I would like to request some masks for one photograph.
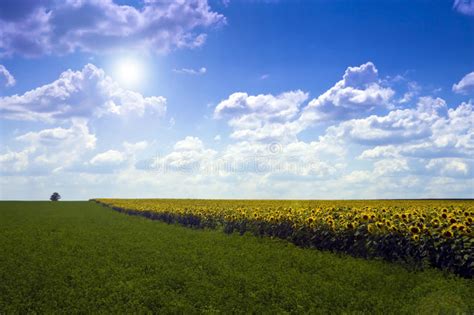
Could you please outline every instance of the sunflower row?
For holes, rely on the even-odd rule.
[[[403,261],[420,267],[427,264],[449,270],[466,277],[472,277],[474,273],[474,202],[467,200],[388,200],[366,201],[335,201],[227,200],[140,199],[95,199],[95,201],[126,213],[141,215],[154,219],[200,228],[221,228],[227,233],[238,232],[242,234],[248,232],[258,235],[276,237],[286,239],[298,245],[347,253],[361,257],[379,257],[392,261]]]

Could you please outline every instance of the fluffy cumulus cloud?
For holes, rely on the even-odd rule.
[[[445,157],[455,157],[472,158],[474,154],[474,128],[473,124],[474,118],[473,107],[472,103],[462,103],[457,107],[448,109],[444,115],[438,112],[420,112],[420,108],[404,111],[405,118],[394,121],[400,128],[394,130],[383,126],[373,127],[369,122],[388,119],[393,112],[383,117],[374,116],[361,120],[344,122],[335,129],[343,129],[345,134],[340,133],[337,135],[350,135],[345,138],[357,142],[365,141],[370,137],[371,142],[374,146],[364,151],[360,157],[369,159],[374,158],[400,156],[407,156],[427,159]],[[362,133],[353,128],[359,124],[365,125]]]
[[[373,172],[375,176],[373,177],[378,177],[386,175],[389,175],[409,170],[409,167],[406,159],[399,159],[396,158],[392,159],[384,159],[376,161],[373,166]]]
[[[125,157],[123,153],[119,151],[115,150],[109,150],[107,151],[96,155],[90,160],[90,164],[91,164],[95,166],[112,165],[118,165],[124,162],[125,161]]]
[[[332,131],[340,131],[335,134],[347,143],[356,142],[362,145],[363,150],[358,159],[372,161],[373,165],[372,176],[377,177],[387,174],[402,173],[405,177],[415,175],[428,176],[430,182],[438,177],[466,179],[466,189],[469,194],[474,193],[474,183],[472,179],[474,162],[474,127],[472,122],[474,121],[473,107],[472,103],[463,103],[454,108],[447,109],[444,100],[424,97],[420,99],[417,108],[391,112],[385,116],[373,116],[363,119],[342,122],[339,126],[328,128]],[[391,122],[390,124],[378,124],[382,121]]]
[[[430,186],[431,191],[419,189],[420,176],[454,178],[472,185],[469,176],[472,162],[474,137],[472,103],[465,103],[449,108],[445,100],[438,97],[424,96],[414,99],[421,90],[417,84],[408,87],[412,93],[403,97],[405,108],[398,108],[393,105],[395,90],[388,86],[386,80],[379,79],[378,71],[374,64],[369,62],[360,66],[347,68],[341,80],[326,92],[305,104],[309,95],[301,91],[288,92],[277,95],[252,95],[242,92],[232,94],[216,106],[214,112],[214,119],[225,119],[231,128],[230,138],[236,142],[226,147],[218,156],[238,170],[239,176],[261,174],[265,180],[274,184],[289,182],[319,181],[349,190],[360,189],[378,182],[380,188],[364,191],[371,196],[377,196],[387,189],[395,193],[403,191],[404,187],[419,188],[417,194],[430,193],[438,188]],[[332,122],[323,133],[313,141],[303,141],[299,139],[308,128]],[[361,169],[353,169],[358,163]]]
[[[426,165],[426,169],[431,170],[442,176],[455,177],[472,175],[472,166],[474,165],[473,161],[470,161],[457,158],[441,158],[437,159],[433,159],[429,161]]]
[[[137,162],[137,156],[148,147],[149,143],[146,141],[140,141],[135,143],[131,143],[124,141],[120,148],[111,149],[97,153],[90,158],[90,159],[77,164],[71,171],[94,174],[97,173],[103,173],[101,174],[123,171],[134,167]]]
[[[474,95],[474,71],[470,73],[466,74],[459,82],[454,84],[452,88],[453,91],[460,94],[468,94],[473,93]]]
[[[1,169],[3,173],[26,172],[32,174],[41,174],[65,170],[72,167],[78,163],[81,163],[87,154],[95,149],[97,140],[96,136],[90,132],[89,127],[86,120],[81,119],[74,119],[69,128],[58,127],[29,132],[16,136],[15,141],[23,145],[24,149],[17,152],[9,150],[7,152],[0,155]]]
[[[12,74],[7,70],[5,66],[0,64],[0,84],[2,84],[7,87],[10,87],[15,85],[16,83],[16,81]]]
[[[188,172],[198,172],[204,168],[207,163],[211,163],[212,159],[216,156],[217,152],[211,149],[206,148],[201,140],[197,137],[187,136],[187,137],[177,142],[174,146],[172,152],[162,157],[157,157],[152,163],[151,167],[158,170],[159,172],[166,173],[171,171]]]
[[[320,96],[312,100],[304,110],[302,114],[301,121],[306,124],[326,120],[343,120],[359,116],[364,116],[378,108],[386,109],[390,107],[390,101],[395,92],[389,87],[383,87],[378,77],[378,70],[372,62],[367,63],[357,67],[348,67],[345,72],[342,79]]]
[[[419,89],[398,107],[404,91],[397,94],[380,79],[376,66],[369,62],[360,66],[347,68],[341,80],[321,95],[310,100],[308,93],[298,90],[281,93],[250,95],[244,92],[233,93],[216,105],[213,111],[214,119],[226,123],[231,130],[219,129],[216,138],[188,136],[177,141],[167,150],[159,137],[138,142],[100,143],[99,132],[94,127],[95,120],[87,120],[82,116],[111,114],[142,113],[150,106],[129,104],[120,98],[123,92],[109,93],[114,83],[99,75],[100,79],[85,79],[100,73],[100,69],[92,67],[76,72],[69,71],[63,76],[75,78],[52,84],[15,97],[27,99],[27,93],[35,93],[40,102],[18,103],[10,108],[10,115],[45,114],[40,120],[54,119],[60,126],[14,135],[15,149],[4,147],[0,153],[1,188],[14,194],[14,187],[23,187],[21,174],[28,174],[30,185],[37,179],[39,187],[46,177],[53,184],[62,183],[67,187],[88,187],[83,196],[89,199],[96,189],[109,196],[248,198],[369,198],[474,197],[474,103],[449,104],[442,98],[431,96],[418,97]],[[86,102],[77,102],[87,94],[83,89],[101,95],[101,102],[92,107]],[[65,183],[60,175],[71,174],[71,182]],[[18,186],[7,185],[6,178]]]
[[[118,84],[105,74],[103,70],[91,64],[87,64],[81,71],[68,70],[62,73],[56,81],[26,92],[25,94],[0,97],[0,117],[8,119],[18,120],[49,121],[64,120],[76,117],[83,117],[100,116],[105,114],[126,115],[130,114],[143,115],[145,111],[149,110],[161,115],[166,111],[166,98],[158,96],[145,97],[139,93],[121,88]]]
[[[111,173],[133,167],[137,162],[137,156],[150,145],[146,140],[133,143],[124,141],[120,147],[103,151],[97,148],[98,139],[91,131],[86,120],[82,119],[74,119],[68,128],[58,127],[29,132],[16,137],[15,141],[19,144],[23,145],[23,149],[16,151],[6,148],[0,155],[0,172],[4,175],[10,176],[15,175],[43,176],[47,175],[71,173],[78,174],[98,174]]]
[[[383,83],[378,77],[378,70],[372,62],[368,62],[357,67],[348,67],[341,80],[323,94],[304,105],[308,98],[308,93],[299,90],[287,92],[276,96],[270,94],[253,96],[243,92],[234,93],[217,105],[214,112],[214,118],[219,119],[226,118],[233,129],[232,138],[240,140],[250,140],[288,142],[295,141],[299,133],[315,124],[330,121],[341,121],[360,116],[364,117],[377,109],[384,110],[391,108],[391,101],[394,91],[389,87],[382,87]]]
[[[407,86],[407,90],[403,95],[398,101],[398,103],[403,104],[409,103],[409,102],[413,100],[415,96],[416,96],[420,93],[421,89],[421,88],[418,83],[414,81],[410,81]]]
[[[88,52],[103,52],[120,49],[138,49],[156,52],[165,52],[175,48],[194,47],[202,45],[206,38],[205,30],[211,27],[225,23],[225,17],[211,9],[207,0],[146,0],[137,7],[116,3],[112,0],[70,0],[64,1],[42,0],[33,1],[29,0],[0,1],[0,54],[5,55],[19,54],[27,56],[35,56],[47,54],[67,54],[78,50]]]
[[[474,193],[472,176],[474,149],[473,103],[465,103],[449,108],[445,100],[435,97],[424,96],[418,98],[415,105],[404,109],[391,109],[386,106],[386,114],[374,114],[359,118],[347,119],[329,126],[323,134],[316,140],[308,142],[298,140],[298,135],[312,124],[305,125],[302,116],[307,107],[301,108],[300,103],[292,102],[294,110],[285,116],[280,114],[286,110],[277,111],[269,118],[267,103],[263,115],[246,101],[250,97],[244,93],[235,93],[216,107],[215,114],[217,118],[227,117],[229,124],[234,130],[231,136],[238,142],[227,147],[223,152],[226,161],[232,161],[242,177],[241,165],[253,165],[245,162],[252,161],[256,166],[248,169],[249,178],[259,174],[268,182],[276,186],[285,183],[301,187],[305,181],[324,182],[325,188],[343,189],[345,195],[358,190],[356,197],[391,197],[399,195],[417,197],[447,194],[447,190],[443,191],[441,178],[452,178],[466,186],[453,185],[448,191],[469,196]],[[281,126],[299,126],[284,135],[279,134],[274,138],[259,138],[251,135],[262,135],[262,126],[267,129],[269,125],[282,132]],[[351,83],[355,86],[371,81],[374,77],[353,77]],[[239,123],[246,120],[249,115],[256,117],[251,121],[258,121],[256,125]],[[236,137],[236,132],[246,131],[246,137]],[[326,197],[330,192],[317,188]],[[424,181],[430,181],[425,187],[420,183]],[[288,134],[292,134],[292,138],[284,138]],[[361,169],[353,169],[358,163]],[[381,101],[381,107],[385,106],[385,101]],[[281,141],[274,143],[270,142],[276,139]],[[393,195],[386,195],[389,190]],[[271,117],[278,117],[272,121]],[[353,73],[347,72],[350,77]]]
[[[217,105],[214,111],[214,116],[216,119],[227,118],[229,124],[234,130],[230,137],[242,140],[246,139],[262,141],[285,141],[285,138],[294,139],[295,135],[302,129],[294,120],[298,113],[303,102],[307,100],[308,94],[299,90],[280,94],[276,96],[270,94],[253,96],[242,92],[234,93]]]
[[[8,149],[6,153],[0,154],[0,172],[4,174],[7,173],[15,173],[24,171],[28,168],[29,162],[29,156],[34,150],[33,148],[29,148],[22,151],[17,152],[9,150]]]
[[[474,2],[470,0],[454,0],[453,8],[457,11],[463,14],[474,16]]]
[[[260,177],[266,181],[279,180],[305,180],[325,178],[331,174],[336,174],[344,165],[337,155],[342,153],[336,146],[328,145],[321,140],[307,143],[299,141],[283,145],[273,143],[268,145],[260,142],[242,141],[231,143],[221,150],[207,156],[204,162],[199,164],[206,175],[215,175],[228,180],[234,178],[247,179]]]
[[[360,144],[366,144],[377,145],[382,144],[387,145],[395,143],[402,143],[419,139],[425,139],[433,133],[432,124],[440,119],[438,111],[446,107],[445,101],[439,98],[435,99],[428,97],[424,97],[419,99],[417,107],[409,109],[397,110],[390,111],[387,115],[382,116],[374,115],[364,118],[348,120],[334,126],[328,127],[328,133]]]

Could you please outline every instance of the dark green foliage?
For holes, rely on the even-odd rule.
[[[59,193],[55,192],[50,196],[50,201],[60,201],[58,200],[62,198],[61,197]]]
[[[399,265],[373,260],[366,260],[309,249],[303,249],[281,240],[234,233],[228,235],[218,231],[203,229],[189,229],[136,216],[126,216],[93,203],[81,202],[0,202],[0,313],[95,313],[99,312],[122,313],[217,313],[388,313],[401,314],[474,313],[474,285],[472,281],[431,269],[420,272],[409,271]],[[195,218],[190,217],[187,222],[194,225]]]

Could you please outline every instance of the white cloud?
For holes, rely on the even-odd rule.
[[[96,155],[90,160],[90,164],[94,166],[114,165],[118,165],[124,162],[126,158],[125,157],[123,153],[115,150],[109,150],[102,153],[100,153]]]
[[[411,142],[416,140],[429,138],[433,132],[433,124],[440,120],[439,111],[443,110],[446,106],[445,101],[439,98],[435,99],[427,97],[420,98],[416,108],[400,110],[394,110],[383,116],[372,115],[366,118],[354,119],[342,122],[338,125],[329,127],[327,132],[341,138],[342,138],[362,144],[370,144],[374,145],[382,144],[387,145],[397,143]]]
[[[338,126],[327,128],[331,132],[349,143],[356,142],[367,148],[357,157],[362,160],[375,160],[374,164],[375,168],[374,173],[383,174],[380,170],[391,168],[382,163],[383,168],[381,168],[380,161],[395,161],[400,170],[418,172],[435,176],[461,177],[469,174],[474,154],[474,127],[472,123],[474,119],[473,107],[471,103],[463,103],[446,111],[446,103],[442,99],[421,98],[416,109],[399,110],[393,111],[386,116],[371,116],[365,119],[353,120],[342,123]],[[411,170],[408,166],[408,161],[412,161],[414,165],[426,165],[425,169],[418,167]],[[391,124],[380,123],[387,121]]]
[[[359,156],[361,160],[372,160],[373,171],[355,170],[352,176],[345,175],[338,180],[354,182],[354,175],[369,174],[374,178],[379,178],[396,175],[402,177],[413,171],[409,165],[410,155],[421,145],[434,146],[437,134],[436,123],[440,124],[445,119],[450,120],[462,107],[455,110],[447,110],[447,104],[442,98],[420,97],[415,108],[392,110],[385,115],[377,115],[356,119],[346,120],[349,117],[366,115],[376,108],[386,110],[392,108],[390,100],[394,94],[393,89],[381,87],[382,81],[378,79],[378,72],[374,65],[370,62],[358,67],[349,67],[344,75],[342,80],[327,92],[315,99],[306,107],[301,107],[308,95],[300,91],[284,93],[277,96],[269,95],[250,96],[242,92],[231,94],[228,99],[221,101],[215,108],[214,117],[218,119],[227,118],[229,125],[233,130],[230,137],[240,142],[229,146],[222,153],[224,158],[241,165],[250,157],[264,157],[272,153],[268,146],[279,146],[278,154],[258,163],[265,171],[266,176],[275,180],[289,180],[295,176],[318,175],[307,178],[328,180],[328,175],[343,174],[347,164],[346,156],[349,151],[354,151],[352,146],[365,148]],[[312,106],[319,100],[331,100],[332,104],[325,118],[335,117],[331,120],[345,120],[338,124],[329,127],[324,135],[319,137],[318,141],[303,142],[297,139],[297,135],[319,120],[307,118],[309,112],[313,113],[320,111]],[[339,93],[343,90],[353,92],[354,98],[349,101],[340,102]],[[467,130],[459,130],[453,137],[460,140]],[[334,109],[338,105],[345,113],[340,116],[331,116],[339,111]],[[414,92],[411,99],[419,89],[416,84],[411,87]],[[372,102],[374,107],[364,106]],[[339,165],[331,169],[329,165]],[[293,169],[289,171],[288,166]]]
[[[207,71],[208,70],[204,67],[200,67],[202,68],[196,69],[183,68],[181,69],[173,69],[173,72],[180,74],[197,75],[202,75],[206,73]]]
[[[213,26],[225,24],[226,20],[224,16],[212,10],[206,0],[170,0],[166,1],[154,0],[145,0],[139,8],[127,5],[120,5],[111,0],[100,0],[62,1],[40,0],[32,2],[28,0],[16,0],[15,6],[7,6],[8,2],[0,2],[0,54],[6,55],[19,54],[27,56],[35,56],[47,54],[64,54],[76,51],[95,52],[106,52],[114,50],[145,50],[153,52],[165,52],[177,48],[202,46],[206,38],[205,29]]]
[[[348,67],[345,72],[341,81],[337,82],[332,88],[310,102],[306,107],[302,108],[303,103],[308,99],[308,94],[299,90],[288,92],[275,96],[270,94],[253,96],[243,92],[234,93],[217,105],[214,112],[214,119],[228,118],[228,125],[234,129],[231,138],[239,140],[261,141],[265,142],[274,141],[285,143],[296,141],[299,133],[316,123],[324,121],[344,120],[353,117],[364,116],[376,109],[382,109],[386,110],[391,107],[390,101],[395,92],[390,87],[381,87],[382,81],[378,79],[378,71],[372,62],[368,62],[358,67]]]
[[[298,90],[280,94],[277,97],[270,94],[265,95],[261,94],[256,96],[252,96],[242,92],[233,93],[229,98],[220,102],[216,107],[214,113],[215,117],[219,118],[227,116],[242,115],[252,115],[252,118],[270,121],[286,121],[294,117],[299,112],[299,106],[307,99],[308,94]]]
[[[74,145],[86,149],[95,149],[96,139],[95,135],[89,133],[89,130],[85,121],[81,120],[74,120],[71,127],[66,129],[66,128],[59,127],[50,129],[46,129],[36,132],[30,132],[16,137],[17,140],[26,142],[35,146],[44,146],[53,147],[62,146],[65,144],[72,146]]]
[[[343,159],[346,151],[336,143],[334,143],[325,138],[321,137],[316,141],[307,142],[299,141],[285,144],[275,143],[268,144],[257,141],[240,141],[230,144],[224,149],[206,161],[208,169],[206,169],[206,174],[211,173],[231,178],[254,175],[265,176],[266,180],[297,180],[299,175],[301,180],[320,179],[340,172],[345,166]]]
[[[0,64],[0,83],[2,81],[6,82],[3,84],[7,87],[10,87],[15,85],[16,83],[16,81],[12,74],[7,70],[5,66]],[[2,80],[1,78],[2,76],[3,78]]]
[[[364,183],[371,182],[369,181],[373,178],[371,172],[367,171],[360,170],[356,170],[351,172],[343,177],[343,181],[346,183],[350,184],[359,183]]]
[[[161,172],[175,171],[190,172],[198,172],[208,163],[212,163],[212,159],[216,156],[217,152],[211,149],[207,149],[198,137],[187,136],[186,138],[177,142],[173,147],[173,151],[163,157],[159,157],[153,161],[151,166]]]
[[[44,193],[40,185],[55,187],[61,185],[87,198],[103,195],[127,197],[157,197],[156,192],[162,197],[239,198],[373,198],[473,197],[474,116],[472,102],[463,103],[456,107],[450,106],[441,98],[429,97],[418,97],[416,106],[403,109],[391,109],[390,104],[382,102],[375,114],[364,110],[355,118],[338,122],[322,131],[325,123],[306,130],[318,121],[305,121],[301,118],[308,95],[301,91],[292,91],[278,95],[264,94],[252,96],[245,93],[234,93],[215,107],[214,118],[224,120],[231,127],[230,136],[220,129],[217,137],[207,146],[199,137],[189,136],[176,142],[169,151],[158,147],[159,157],[146,155],[154,152],[150,146],[159,142],[142,141],[134,143],[124,142],[118,147],[96,147],[96,142],[103,146],[89,130],[88,125],[97,122],[73,119],[71,125],[31,132],[18,136],[17,140],[27,145],[19,151],[6,150],[0,154],[0,166],[10,183],[21,183],[21,174],[28,174],[28,185]],[[343,79],[354,89],[364,91],[375,82],[383,89],[375,68],[368,64],[362,67],[349,67]],[[19,192],[2,177],[0,181],[3,196],[18,196]],[[97,115],[109,113],[105,105]],[[212,146],[224,147],[217,152]],[[73,172],[75,176],[64,176]]]
[[[0,97],[0,117],[17,120],[35,120],[51,122],[57,120],[64,120],[76,117],[83,117],[98,116],[106,114],[126,115],[130,114],[143,115],[145,111],[149,110],[161,115],[166,111],[166,98],[158,96],[145,97],[139,93],[123,89],[100,69],[91,64],[87,64],[81,71],[68,70],[62,73],[56,81],[42,86],[19,95]]]
[[[96,136],[90,132],[86,120],[73,119],[70,128],[64,128],[60,127],[29,132],[16,137],[17,141],[25,143],[27,148],[21,152],[26,152],[29,156],[29,168],[21,171],[36,173],[42,173],[52,171],[58,171],[70,168],[82,162],[83,158],[90,152],[95,149],[97,140]]]
[[[358,158],[361,159],[371,159],[386,158],[399,157],[400,155],[399,151],[397,147],[393,145],[379,145],[372,148],[364,150],[359,156]]]
[[[186,138],[177,142],[174,146],[174,150],[177,151],[199,151],[204,149],[204,146],[202,142],[199,138],[190,136],[187,136]]]
[[[466,15],[470,15],[474,16],[474,2],[470,0],[454,0],[453,9],[454,9],[461,13]]]
[[[413,81],[409,82],[408,83],[408,88],[406,92],[404,93],[402,98],[397,101],[401,104],[405,104],[409,102],[416,96],[420,93],[421,89],[417,82]]]
[[[374,164],[374,168],[373,172],[375,176],[381,176],[389,174],[397,173],[405,171],[409,171],[409,168],[408,163],[406,159],[385,159],[377,161]]]
[[[5,154],[0,154],[0,172],[4,173],[8,173],[21,172],[27,169],[29,162],[29,155],[35,150],[32,148],[28,148],[22,151],[16,152],[8,150]]]
[[[276,96],[270,94],[253,96],[242,92],[234,93],[225,100],[221,101],[215,108],[214,115],[215,119],[228,118],[228,123],[234,130],[230,137],[241,140],[249,139],[255,141],[284,141],[294,140],[295,136],[302,128],[293,120],[299,112],[301,104],[308,99],[308,94],[298,90],[280,94]]]
[[[457,158],[442,158],[438,159],[434,159],[430,160],[426,166],[427,171],[428,170],[434,171],[443,176],[454,177],[465,176],[469,174],[470,168],[467,161]],[[470,164],[473,164],[472,160]]]
[[[94,174],[95,173],[101,173],[103,174],[121,171],[128,169],[133,169],[141,152],[148,148],[149,144],[147,141],[141,141],[134,143],[125,142],[122,143],[123,149],[120,150],[116,149],[111,149],[94,155],[89,161],[85,161],[82,163],[78,163],[77,167],[70,171]]]
[[[313,99],[303,111],[300,119],[302,123],[307,124],[328,120],[343,120],[359,116],[364,116],[369,113],[378,108],[386,109],[390,107],[390,101],[395,92],[390,87],[382,87],[378,75],[378,71],[372,62],[368,62],[358,67],[348,67],[346,70],[342,80],[338,82],[330,89],[315,99]]]
[[[103,174],[135,167],[138,155],[150,146],[146,140],[133,143],[124,141],[121,149],[111,149],[100,152],[95,152],[97,140],[96,136],[90,133],[86,120],[74,119],[71,126],[67,128],[60,127],[31,132],[15,137],[18,142],[26,144],[26,148],[21,151],[16,152],[9,150],[0,156],[0,171],[4,174],[27,174],[31,176],[50,176],[54,173],[61,173],[70,172],[86,174]]]
[[[127,153],[131,153],[132,154],[137,152],[142,151],[149,147],[149,143],[146,141],[141,141],[134,143],[124,142],[123,145]]]
[[[474,72],[473,72],[466,74],[457,84],[453,84],[452,90],[457,93],[461,94],[465,94],[474,93]],[[473,4],[474,6],[474,1]]]
[[[445,110],[447,107],[446,101],[444,99],[437,97],[438,98],[424,96],[426,97],[421,97],[418,99],[417,106],[416,108],[418,112],[425,113],[429,115],[436,115],[441,111]]]
[[[471,103],[461,103],[458,107],[449,109],[446,117],[443,117],[432,125],[433,135],[430,140],[432,141],[434,149],[445,151],[447,153],[449,152],[451,156],[455,155],[474,156],[474,105]]]

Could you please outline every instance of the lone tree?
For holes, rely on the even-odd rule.
[[[61,200],[61,195],[60,197],[59,193],[55,192],[51,195],[50,200],[53,201],[59,201],[60,198]]]

